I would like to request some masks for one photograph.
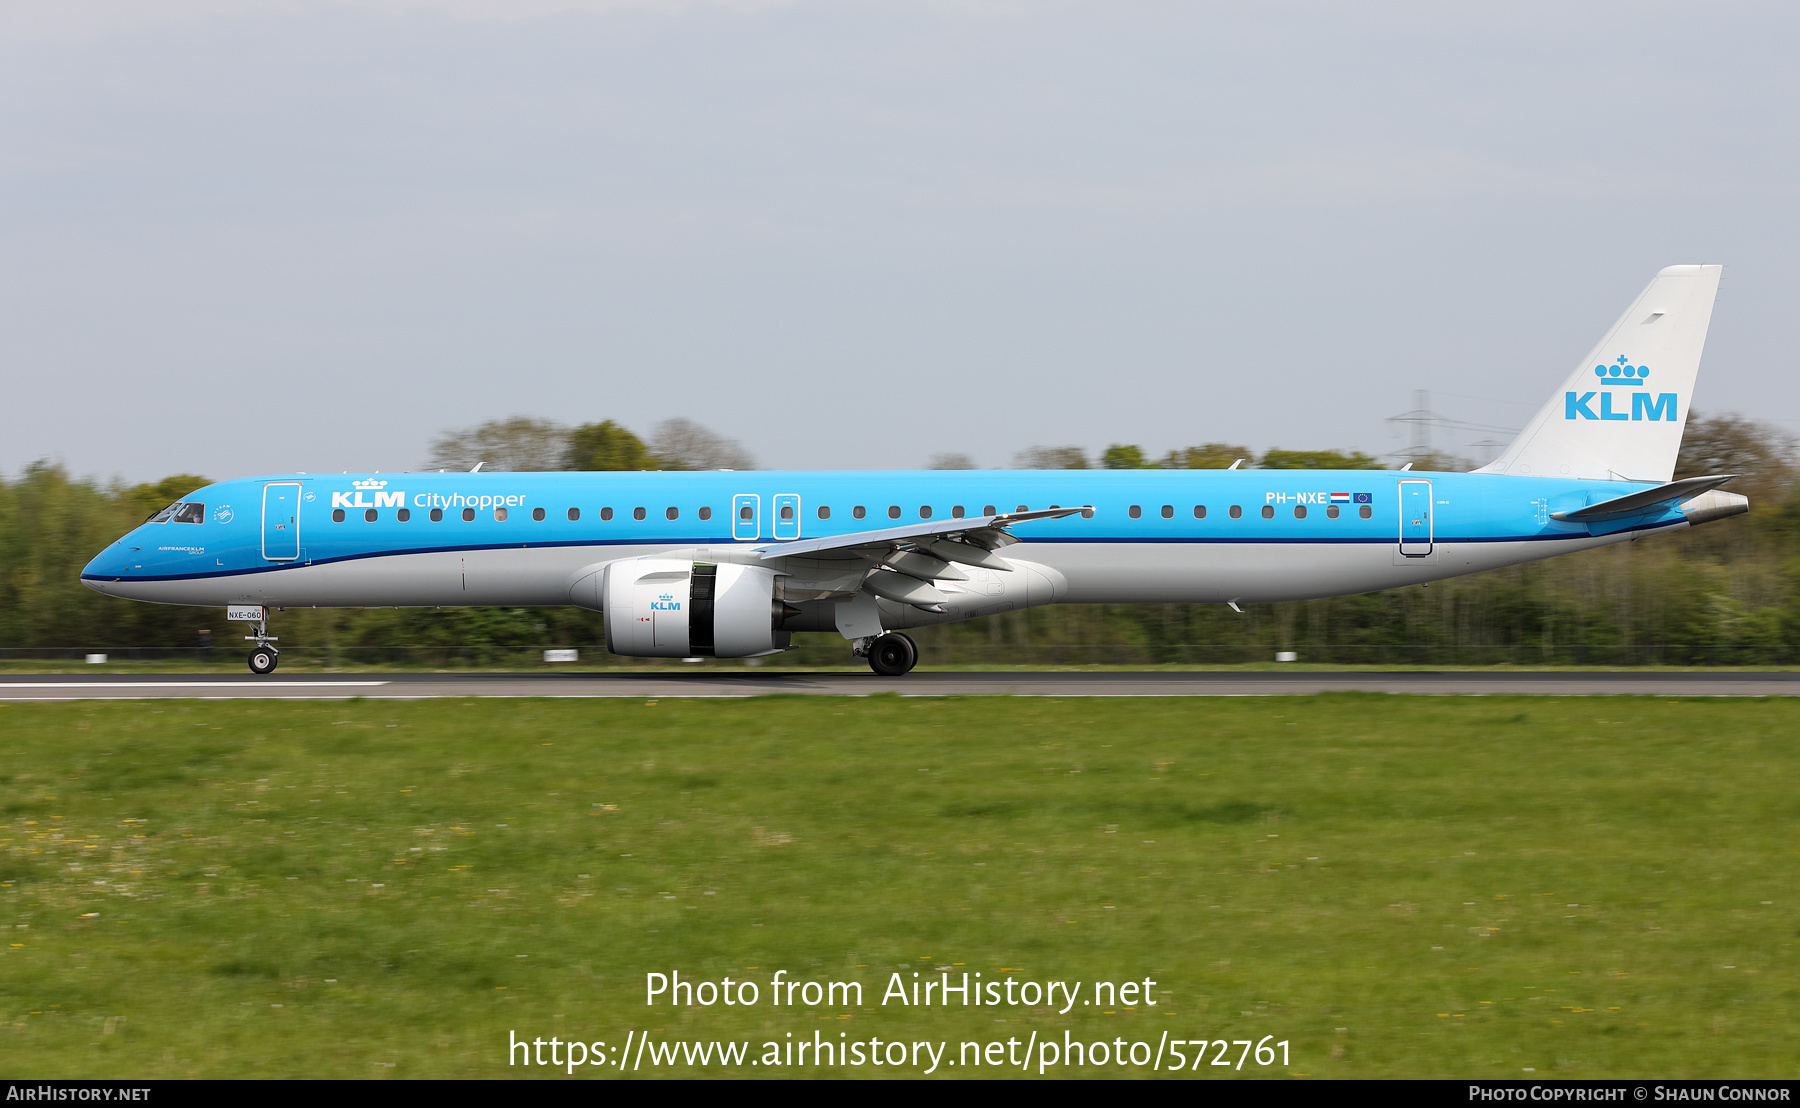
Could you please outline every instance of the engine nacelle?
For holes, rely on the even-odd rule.
[[[750,657],[786,649],[792,637],[779,626],[796,611],[777,596],[777,575],[769,568],[728,563],[714,564],[655,558],[636,558],[607,564],[600,586],[608,649],[616,654],[639,657]]]

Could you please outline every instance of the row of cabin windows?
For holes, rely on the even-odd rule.
[[[410,522],[412,511],[407,508],[400,508],[395,513],[395,518],[400,522]],[[509,518],[509,510],[503,507],[493,509],[493,519],[503,522]],[[364,519],[369,522],[375,522],[380,518],[378,509],[371,508],[364,511]],[[476,517],[476,510],[472,508],[463,508],[460,517],[466,522],[472,522]],[[604,507],[598,512],[602,521],[611,521],[615,515],[612,507]],[[571,506],[566,512],[567,520],[578,521],[581,517],[581,509]],[[711,507],[700,507],[696,515],[703,521],[710,520],[713,514]],[[432,508],[428,518],[433,522],[443,521],[444,511],[439,508]],[[543,521],[546,517],[546,510],[540,507],[532,509],[531,518],[535,521]],[[332,510],[332,522],[345,522],[346,512],[342,508]],[[680,509],[669,506],[665,511],[665,517],[669,520],[677,520],[680,516]],[[647,518],[647,510],[641,506],[632,511],[633,518],[640,521]]]
[[[1305,519],[1308,515],[1308,508],[1304,505],[1296,505],[1293,510],[1294,519]],[[1173,505],[1163,505],[1160,510],[1161,518],[1172,519],[1176,513]],[[1207,509],[1205,505],[1194,505],[1193,510],[1194,519],[1203,519],[1207,517]],[[1340,506],[1330,505],[1326,507],[1326,517],[1335,519],[1340,517]],[[1128,510],[1128,516],[1134,520],[1142,517],[1142,508],[1138,505],[1131,505]],[[1272,519],[1276,513],[1273,505],[1264,505],[1261,510],[1262,518]],[[1359,507],[1359,518],[1368,519],[1372,517],[1372,507],[1366,504]],[[1238,505],[1232,505],[1228,510],[1229,517],[1235,519],[1242,517],[1242,508]]]
[[[778,513],[781,520],[790,521],[795,518],[794,505],[783,504]],[[750,504],[739,507],[739,518],[746,521],[755,519],[755,510]],[[701,506],[696,513],[701,522],[711,520],[713,513],[711,507]],[[672,506],[664,510],[665,519],[672,521],[680,519],[680,509]],[[494,520],[505,521],[509,518],[509,509],[502,507],[493,509]],[[640,521],[647,519],[647,511],[643,506],[632,509],[632,519]],[[395,513],[397,521],[408,522],[411,517],[411,509],[401,508]],[[852,517],[859,520],[867,516],[867,508],[859,505],[852,508]],[[823,521],[831,518],[831,507],[822,506],[817,509],[817,517]],[[956,504],[950,511],[953,518],[966,518],[966,508]],[[887,508],[888,518],[897,519],[903,514],[900,506],[892,505]],[[933,518],[933,508],[927,504],[919,508],[920,519]],[[614,510],[610,507],[600,508],[600,518],[604,521],[613,520]],[[461,517],[466,521],[474,521],[476,514],[475,508],[464,508]],[[335,509],[332,514],[333,522],[343,522],[347,516],[343,509]],[[430,518],[434,523],[443,520],[443,510],[435,508],[430,511]],[[365,520],[375,522],[379,517],[378,509],[365,510]],[[531,517],[537,521],[545,520],[545,509],[533,508]],[[580,519],[580,508],[567,509],[567,518],[572,521]],[[985,505],[982,515],[996,515],[995,505]],[[1019,505],[1015,511],[1028,511],[1027,505]],[[1083,512],[1084,518],[1092,518],[1092,512]]]
[[[747,521],[755,519],[753,506],[745,505],[739,509],[739,518]],[[780,518],[785,521],[794,519],[794,506],[782,505],[779,512]],[[399,508],[394,517],[400,522],[410,522],[412,512],[407,508]],[[509,518],[509,509],[500,507],[493,510],[494,520],[504,522]],[[1174,505],[1163,505],[1159,511],[1163,519],[1173,519],[1175,512]],[[643,506],[632,509],[632,519],[640,521],[647,519],[647,511]],[[1296,505],[1293,510],[1294,518],[1306,519],[1309,511],[1305,505]],[[665,509],[665,519],[672,521],[679,519],[680,509],[672,506]],[[466,523],[476,519],[476,509],[464,508],[460,514]],[[1193,518],[1202,519],[1207,517],[1206,505],[1194,505]],[[712,516],[712,508],[703,506],[697,512],[699,520],[708,521]],[[380,517],[378,509],[370,508],[364,512],[365,521],[374,522]],[[442,509],[432,508],[429,514],[431,522],[439,522],[445,517]],[[1142,518],[1142,506],[1131,505],[1127,514],[1132,519]],[[612,520],[614,513],[612,507],[603,507],[599,514],[603,522]],[[855,506],[852,510],[853,519],[863,519],[867,515],[865,506]],[[817,510],[818,519],[831,519],[831,508],[821,505]],[[543,521],[546,517],[545,508],[532,509],[531,516],[534,521]],[[1275,509],[1272,505],[1264,505],[1260,511],[1264,519],[1274,518]],[[963,505],[954,505],[951,512],[952,518],[964,518],[966,513]],[[1326,508],[1326,517],[1336,519],[1340,514],[1339,505],[1331,505]],[[333,522],[345,522],[346,511],[340,508],[332,511]],[[1227,511],[1231,519],[1242,517],[1242,506],[1232,505]],[[933,510],[929,505],[919,507],[920,518],[932,519]],[[1372,506],[1360,505],[1359,514],[1362,519],[1372,518]],[[580,508],[570,507],[566,514],[570,521],[580,520]],[[887,513],[890,519],[900,519],[900,506],[890,506]],[[996,515],[995,505],[985,505],[982,515]],[[1027,505],[1018,505],[1016,512],[1028,511]],[[1083,511],[1082,518],[1092,518],[1092,511]]]
[[[918,508],[919,519],[932,519],[935,511],[931,505],[923,505]],[[851,509],[852,518],[860,520],[867,516],[867,507],[858,504]],[[904,511],[897,505],[889,505],[886,511],[889,519],[900,519]],[[967,513],[964,505],[953,505],[950,513],[952,518],[965,518]],[[822,520],[831,519],[831,507],[821,505],[817,510],[817,517]],[[793,506],[782,506],[780,518],[788,521],[793,518]],[[985,505],[982,509],[981,515],[993,515],[998,513],[995,505]],[[740,513],[742,519],[752,518],[747,513],[751,510],[747,506]],[[1020,505],[1014,510],[1022,512],[1028,510],[1025,505]]]

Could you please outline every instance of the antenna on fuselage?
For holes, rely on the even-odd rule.
[[[1241,458],[1237,458],[1228,468],[1230,470],[1236,470],[1240,468],[1245,459]]]
[[[479,471],[484,463],[484,461],[478,461],[475,465],[469,472],[474,473]]]

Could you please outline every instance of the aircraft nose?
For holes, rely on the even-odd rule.
[[[93,558],[84,568],[81,574],[82,583],[92,589],[102,592],[109,592],[108,586],[127,574],[133,564],[130,560],[134,552],[128,544],[129,536],[112,544]]]

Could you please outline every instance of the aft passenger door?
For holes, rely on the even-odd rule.
[[[1432,482],[1425,479],[1404,479],[1399,482],[1400,532],[1400,554],[1410,557],[1423,557],[1431,554],[1433,549]]]
[[[734,540],[745,541],[756,540],[760,534],[760,496],[756,494],[738,494],[733,497],[732,533]]]
[[[265,484],[263,499],[262,524],[263,538],[262,545],[265,561],[291,561],[299,559],[300,545],[298,518],[301,484],[297,482],[272,482]]]

